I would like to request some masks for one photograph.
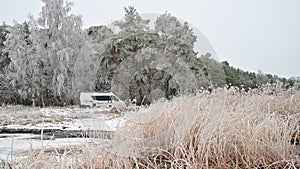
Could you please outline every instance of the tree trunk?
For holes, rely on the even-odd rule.
[[[35,107],[35,96],[33,92],[32,95],[32,106]]]
[[[44,99],[44,95],[43,90],[41,94],[42,107],[45,107]]]

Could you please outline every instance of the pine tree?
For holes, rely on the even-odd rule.
[[[163,96],[169,98],[172,96],[182,93],[193,93],[197,91],[197,84],[194,75],[190,70],[190,66],[194,61],[196,54],[193,50],[193,45],[196,40],[196,37],[186,23],[182,24],[174,17],[170,16],[169,14],[165,14],[157,19],[155,30],[151,30],[148,25],[149,21],[142,19],[133,7],[125,8],[125,20],[114,22],[120,30],[113,43],[112,59],[115,55],[116,70],[112,84],[112,89],[119,95],[124,98],[137,98],[138,104],[145,103],[150,103],[154,100]]]
[[[97,91],[107,91],[111,90],[111,83],[114,72],[116,67],[115,67],[117,63],[116,63],[111,55],[112,45],[112,40],[115,35],[114,34],[112,30],[106,26],[92,26],[94,27],[90,27],[87,31],[88,31],[89,38],[92,43],[92,47],[94,50],[94,66],[97,70],[94,74],[95,79],[94,84],[94,89]]]
[[[9,30],[10,26],[3,23],[4,24],[0,25],[0,104],[2,105],[16,103],[18,100],[16,95],[18,95],[15,91],[13,86],[11,85],[9,80],[8,77],[8,65],[9,65],[11,60],[10,59],[8,53],[6,49],[5,42],[7,38],[6,37],[9,33],[8,28]]]
[[[165,89],[166,97],[168,98],[173,95],[188,93],[194,93],[198,90],[197,81],[195,77],[194,73],[191,72],[191,68],[194,64],[196,57],[197,53],[193,50],[194,44],[197,38],[189,27],[187,22],[183,23],[179,22],[177,18],[168,13],[164,13],[156,19],[154,31],[160,36],[159,47],[163,54],[167,58],[165,58],[163,63],[167,63],[171,65],[166,67],[166,71],[169,75],[165,83]]]
[[[0,26],[0,69],[1,73],[4,71],[5,67],[9,65],[10,61],[9,56],[8,58],[8,53],[4,51],[5,47],[4,41],[5,43],[6,39],[6,35],[10,32],[8,32],[9,26],[4,23],[1,25]]]

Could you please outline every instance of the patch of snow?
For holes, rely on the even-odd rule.
[[[26,157],[26,151],[31,150],[44,149],[65,148],[63,147],[78,145],[90,142],[90,138],[60,138],[52,140],[45,140],[35,139],[40,136],[39,135],[29,134],[0,134],[0,159],[10,161],[17,157],[22,155],[20,153],[24,152],[23,154],[24,157],[24,154]]]
[[[49,117],[53,115],[61,115],[66,116],[72,113],[72,109],[66,108],[68,109],[62,109],[46,108],[41,108],[40,111],[42,113],[47,117]]]
[[[114,114],[110,112],[110,108],[94,108],[90,109],[70,108],[29,108],[27,107],[23,109],[17,107],[17,108],[1,111],[0,114],[1,119],[12,121],[7,124],[3,124],[0,128],[17,129],[35,129],[33,130],[48,129],[71,130],[73,131],[80,130],[87,130],[116,131],[118,127],[123,126],[126,121],[124,114]],[[0,134],[0,159],[9,160],[9,161],[18,156],[18,153],[26,151],[30,149],[41,149],[44,145],[44,148],[59,148],[67,146],[77,145],[91,141],[92,138],[56,138],[53,140],[41,140],[36,138],[40,137],[39,135],[29,134]],[[23,121],[27,119],[33,119],[33,122],[27,123],[20,123],[20,118],[24,118]],[[50,121],[56,116],[63,116],[61,119]],[[51,119],[45,122],[42,119]]]
[[[116,131],[117,129],[118,128],[124,125],[126,121],[124,118],[117,118],[113,119],[104,121],[107,126],[108,126],[110,130],[108,131]]]

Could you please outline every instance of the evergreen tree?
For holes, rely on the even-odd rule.
[[[90,39],[92,43],[92,47],[95,51],[94,58],[95,56],[95,62],[93,62],[97,65],[93,65],[97,68],[95,75],[94,73],[95,78],[96,78],[94,82],[95,90],[98,91],[107,91],[111,90],[111,84],[113,75],[117,64],[111,55],[112,53],[111,51],[113,47],[112,46],[112,38],[115,36],[111,29],[110,29],[106,26],[92,26],[94,27],[90,27],[87,31],[88,31],[89,39]]]
[[[4,23],[1,25],[0,26],[0,69],[1,73],[4,71],[5,67],[9,65],[10,61],[10,57],[9,59],[8,54],[4,49],[5,49],[5,45],[4,42],[6,41],[6,37],[9,32],[8,33],[9,26]]]
[[[8,52],[6,49],[6,47],[5,42],[7,38],[6,37],[9,33],[10,26],[3,23],[4,24],[0,25],[0,103],[1,105],[10,104],[19,104],[21,103],[18,94],[15,89],[14,86],[12,86],[9,80],[8,73],[9,72],[7,68],[11,61],[9,57]]]
[[[165,82],[165,94],[167,98],[173,95],[180,93],[194,93],[198,90],[197,81],[194,74],[192,73],[190,68],[194,65],[196,58],[197,53],[193,49],[197,38],[194,34],[192,29],[190,29],[187,22],[183,23],[183,24],[178,21],[177,18],[168,13],[164,13],[156,19],[154,31],[159,35],[160,39],[158,47],[162,51],[165,58],[163,62],[170,65],[166,67],[165,71],[169,74]]]
[[[7,79],[14,87],[25,103],[22,104],[27,104],[34,103],[34,98],[37,91],[36,84],[36,80],[34,77],[37,72],[35,68],[36,66],[35,50],[32,45],[32,42],[30,38],[29,24],[26,21],[22,24],[15,22],[13,27],[9,28],[9,33],[5,42],[5,50],[8,54],[11,61],[9,67],[9,71]]]
[[[210,83],[213,87],[222,87],[226,85],[226,76],[223,67],[221,63],[212,58],[210,53],[205,53],[207,54],[201,55],[200,59],[201,61],[205,66],[205,68],[209,77]]]
[[[115,72],[113,76],[112,90],[114,91],[123,98],[137,98],[138,104],[145,103],[150,103],[154,100],[160,97],[165,97],[169,98],[180,93],[192,93],[197,91],[197,86],[195,78],[190,69],[190,67],[195,59],[196,54],[193,50],[193,46],[197,36],[194,36],[192,30],[188,27],[187,23],[181,24],[175,17],[165,14],[158,18],[155,30],[151,30],[148,25],[149,21],[142,19],[133,7],[125,8],[125,20],[116,22],[115,23],[121,31],[114,38],[112,42],[113,46],[111,51],[111,55],[115,64]],[[160,23],[172,23],[168,25],[164,25]],[[175,19],[175,23],[170,22]]]

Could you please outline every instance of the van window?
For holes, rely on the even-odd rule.
[[[110,99],[111,101],[110,96],[90,96],[94,99],[92,100],[103,101],[110,101]]]
[[[114,96],[111,96],[111,99],[114,101],[118,102],[120,100]]]

